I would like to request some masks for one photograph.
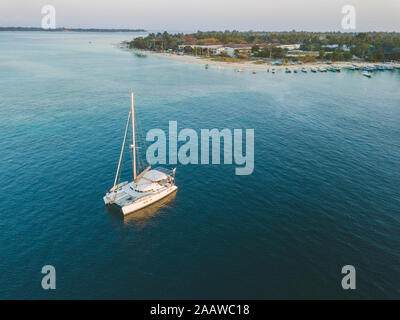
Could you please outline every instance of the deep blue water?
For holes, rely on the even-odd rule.
[[[400,72],[381,72],[368,79],[359,72],[345,72],[333,74],[236,73],[230,68],[205,70],[202,65],[175,62],[151,57],[141,58],[111,46],[131,36],[126,34],[0,33],[0,298],[142,298],[210,298],[323,298],[400,298]],[[251,176],[235,176],[233,165],[178,165],[176,181],[179,189],[175,197],[161,205],[149,208],[142,216],[123,218],[106,210],[101,197],[112,186],[129,105],[129,93],[132,88],[135,92],[137,114],[145,132],[152,128],[167,129],[169,120],[178,120],[178,129],[255,128],[255,170]],[[48,264],[54,265],[57,272],[57,290],[48,292],[41,288],[41,267]],[[346,291],[341,288],[341,268],[349,263],[357,269],[357,289]]]

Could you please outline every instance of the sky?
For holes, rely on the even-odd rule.
[[[21,26],[40,27],[43,16],[40,11],[45,4],[53,5],[56,10],[56,27],[109,28],[142,28],[153,31],[193,31],[226,30],[283,31],[295,30],[302,31],[343,31],[341,22],[344,15],[341,11],[344,5],[353,5],[356,10],[356,29],[350,31],[400,31],[400,0],[259,0],[0,0],[0,26]]]

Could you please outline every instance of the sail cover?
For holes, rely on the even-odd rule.
[[[153,182],[156,182],[168,179],[168,176],[164,173],[160,171],[156,170],[153,169],[145,173],[143,177],[144,178]]]
[[[146,192],[155,191],[163,187],[158,184],[153,182],[145,179],[140,179],[137,183],[135,187],[136,190],[140,192]]]

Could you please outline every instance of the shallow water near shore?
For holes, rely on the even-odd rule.
[[[0,216],[0,298],[47,298],[200,299],[333,298],[400,298],[400,71],[376,72],[370,80],[358,72],[290,74],[246,71],[238,74],[231,68],[205,70],[203,65],[175,62],[150,56],[142,58],[119,49],[114,45],[133,36],[128,34],[0,32]],[[106,210],[102,198],[112,185],[130,104],[129,91],[135,90],[136,111],[144,132],[158,127],[168,132],[168,121],[177,120],[179,129],[250,128],[255,129],[255,169],[251,176],[235,176],[235,165],[177,165],[176,181],[179,191],[169,199],[134,216],[123,218]],[[357,271],[357,289],[344,291],[341,286],[341,270],[343,265],[354,265]],[[57,289],[45,291],[41,287],[43,265],[54,265],[57,273]],[[130,166],[126,164],[124,172],[128,179]]]

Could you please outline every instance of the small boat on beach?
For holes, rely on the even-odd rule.
[[[129,113],[119,160],[113,187],[106,194],[103,198],[104,202],[107,206],[115,206],[121,210],[124,215],[129,214],[148,206],[162,199],[176,191],[178,188],[175,184],[175,174],[176,168],[171,170],[161,167],[153,169],[149,166],[137,175],[136,168],[136,148],[135,120],[134,99],[134,95],[132,91],[131,96],[131,109]],[[128,135],[128,130],[131,123],[131,138],[132,144],[130,145],[132,156],[132,161],[133,181],[129,181],[119,182],[122,166],[124,151]],[[138,164],[142,163],[139,158]]]
[[[333,64],[332,68],[335,69],[336,72],[341,72],[341,67],[334,65]]]
[[[392,65],[375,65],[375,69],[379,71],[392,71],[394,70],[394,66]]]
[[[139,52],[135,52],[137,53],[134,53],[136,57],[140,58],[144,58],[147,56],[144,54]]]
[[[307,73],[307,69],[304,67],[300,70],[304,73]]]
[[[311,72],[316,73],[317,71],[318,70],[314,67],[311,67],[310,71],[311,69]]]
[[[363,71],[371,72],[377,70],[375,67],[367,66],[365,67],[363,67]]]

